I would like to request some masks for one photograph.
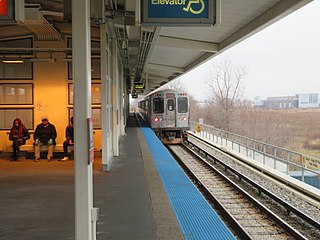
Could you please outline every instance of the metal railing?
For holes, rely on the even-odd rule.
[[[274,169],[285,173],[290,176],[294,171],[301,172],[301,176],[297,176],[301,181],[305,182],[306,175],[315,175],[320,179],[320,170],[314,170],[320,167],[320,159],[287,149],[263,142],[237,134],[225,131],[206,124],[200,124],[196,122],[190,122],[190,130],[197,132],[203,137],[219,145],[225,146],[228,149],[230,149],[255,160]]]

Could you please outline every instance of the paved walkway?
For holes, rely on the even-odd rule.
[[[100,218],[97,224],[97,239],[141,240],[164,239],[183,239],[181,233],[159,177],[153,163],[139,128],[129,127],[126,131],[126,136],[122,137],[120,143],[120,156],[115,158],[110,172],[102,172],[101,158],[96,158],[94,162],[94,207],[100,208]],[[74,210],[74,176],[73,171],[74,161],[60,162],[56,160],[48,163],[45,159],[35,163],[30,159],[22,159],[17,162],[10,162],[8,157],[4,157],[0,153],[0,240],[64,240],[75,239]]]

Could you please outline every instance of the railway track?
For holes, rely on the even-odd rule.
[[[301,218],[306,218],[312,226],[319,229],[318,223],[290,205],[279,199],[275,200],[276,196],[265,189],[259,187],[259,185],[242,175],[236,174],[236,178],[232,181],[227,175],[231,174],[234,175],[238,172],[222,162],[219,170],[213,162],[220,161],[209,154],[201,150],[201,154],[195,151],[191,150],[192,146],[184,145],[172,145],[168,147],[184,168],[200,186],[201,190],[205,193],[207,198],[218,208],[222,215],[241,238],[242,239],[319,239],[320,235],[316,236],[301,233],[287,223],[265,206],[245,191],[237,184],[239,183],[252,186],[257,194],[264,192],[264,197],[268,197],[268,201],[274,204],[284,206],[286,214],[293,212]],[[210,156],[208,160],[204,159],[201,155]],[[243,178],[246,181],[238,181]]]

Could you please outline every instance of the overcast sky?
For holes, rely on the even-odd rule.
[[[208,77],[208,70],[212,64],[219,64],[228,58],[235,65],[242,65],[247,68],[248,74],[244,82],[245,92],[245,97],[251,100],[256,96],[260,96],[263,100],[270,96],[286,96],[293,95],[297,93],[320,93],[320,0],[315,0],[291,14],[282,19],[224,52],[181,78],[181,82],[186,86],[190,94],[194,95],[197,99],[202,100],[206,98],[206,87],[204,83]]]

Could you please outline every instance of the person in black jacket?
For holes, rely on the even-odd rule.
[[[73,116],[72,118],[71,116],[70,123],[66,128],[65,135],[66,135],[66,139],[63,144],[64,154],[64,158],[60,160],[62,161],[66,161],[69,160],[68,153],[68,146],[73,146],[74,144],[74,133],[73,120]]]
[[[13,125],[10,131],[9,140],[13,142],[13,156],[11,161],[17,161],[20,151],[19,145],[23,145],[26,143],[26,140],[30,139],[30,134],[27,128],[22,123],[21,119],[17,118],[13,120]]]
[[[40,160],[40,149],[41,145],[47,145],[48,149],[47,160],[50,161],[53,154],[53,145],[55,145],[55,140],[57,136],[56,130],[54,125],[50,123],[49,124],[49,120],[47,116],[43,116],[41,119],[42,123],[38,125],[37,126],[34,134],[34,138],[35,142],[34,141],[35,149],[35,160],[36,162]]]

